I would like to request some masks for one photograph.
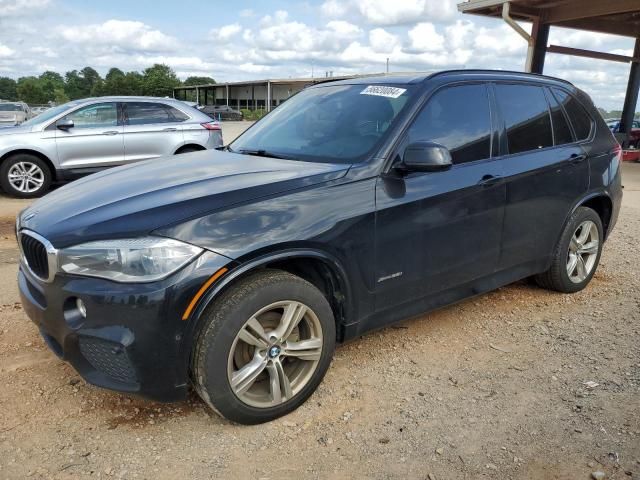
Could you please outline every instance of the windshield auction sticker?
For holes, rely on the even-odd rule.
[[[368,86],[359,94],[368,95],[379,96],[391,98],[397,98],[403,94],[407,89],[387,86]]]

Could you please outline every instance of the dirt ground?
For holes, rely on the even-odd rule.
[[[363,337],[339,348],[325,380],[310,400],[293,414],[269,424],[252,427],[233,425],[212,414],[195,395],[178,404],[157,404],[107,391],[85,384],[71,368],[48,351],[36,329],[21,310],[15,281],[17,252],[12,235],[12,216],[27,203],[0,197],[0,478],[101,478],[172,479],[176,478],[321,479],[373,478],[378,479],[587,479],[598,470],[611,479],[640,478],[640,261],[636,258],[640,235],[640,164],[624,165],[625,198],[619,222],[606,247],[597,274],[588,289],[572,296],[552,293],[522,282]]]

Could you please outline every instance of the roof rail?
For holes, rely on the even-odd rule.
[[[569,81],[561,78],[544,75],[543,74],[522,72],[517,71],[505,70],[477,69],[448,69],[450,70],[445,70],[434,73],[426,78],[432,78],[443,75],[453,73],[465,73],[472,74],[476,73],[485,74],[504,74],[527,77],[537,77],[560,82],[567,84],[575,88],[575,85]]]

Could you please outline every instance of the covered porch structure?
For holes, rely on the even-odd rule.
[[[628,146],[630,133],[636,109],[640,87],[640,0],[468,0],[458,4],[458,10],[463,13],[499,18],[506,22],[528,42],[528,52],[524,71],[543,74],[546,52],[560,54],[578,56],[631,64],[624,103],[618,140],[624,147]],[[631,56],[621,55],[567,47],[560,45],[549,45],[549,33],[552,26],[625,36],[635,39],[635,47]],[[533,23],[530,32],[521,27],[516,21],[523,21]]]
[[[244,109],[249,110],[264,110],[268,112],[309,85],[328,81],[352,78],[356,76],[332,76],[331,77],[297,78],[253,80],[237,82],[231,82],[192,86],[182,86],[174,88],[173,93],[174,98],[181,100],[194,101],[201,105],[226,105],[238,110]]]

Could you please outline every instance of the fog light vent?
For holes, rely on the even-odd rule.
[[[128,357],[126,349],[119,343],[106,340],[96,337],[80,336],[79,341],[80,351],[85,358],[95,369],[117,381],[125,383],[134,383],[137,381],[135,371]]]

